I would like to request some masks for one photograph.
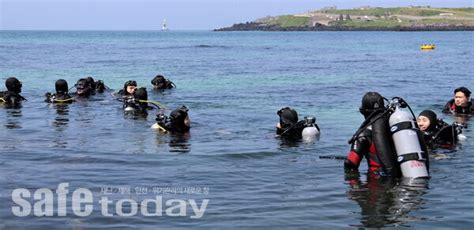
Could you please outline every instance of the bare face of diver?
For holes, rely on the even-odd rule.
[[[129,87],[128,85],[126,89],[127,93],[128,93],[132,95],[134,94],[137,88],[137,87],[133,85],[129,85]]]
[[[467,97],[466,96],[463,92],[457,92],[455,95],[455,105],[461,107],[466,107],[469,101],[469,98]]]
[[[190,127],[191,123],[191,121],[189,117],[189,116],[188,114],[184,120],[184,124],[188,127]]]
[[[81,82],[82,83],[78,83],[76,86],[77,92],[76,91],[77,95],[82,96],[83,96],[87,95],[88,91],[88,86],[87,88],[85,84]]]
[[[417,119],[417,123],[421,131],[426,131],[430,126],[431,122],[429,118],[425,116],[419,116]]]

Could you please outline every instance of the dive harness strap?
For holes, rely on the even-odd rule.
[[[424,152],[412,152],[414,153],[410,153],[399,155],[397,158],[398,163],[401,164],[405,162],[414,160],[421,161],[426,161],[425,154]]]
[[[390,127],[390,130],[392,134],[396,133],[396,132],[408,129],[417,129],[417,126],[416,126],[414,121],[404,121],[406,122],[401,122],[394,125]]]

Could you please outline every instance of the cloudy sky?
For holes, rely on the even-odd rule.
[[[419,5],[429,5],[433,7],[474,7],[474,0],[434,0],[428,1],[422,0],[418,1],[396,0],[353,0],[349,1],[333,0],[210,0],[0,0],[0,30],[160,30],[163,19],[167,19],[168,27],[173,30],[209,30],[232,25],[233,23],[251,21],[255,19],[269,15],[277,15],[304,12],[328,6],[336,6],[340,8],[349,8],[361,6],[378,6],[385,7]]]

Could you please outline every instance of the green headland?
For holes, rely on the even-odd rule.
[[[369,7],[369,6],[350,9],[338,9],[334,7],[329,7],[318,10],[298,14],[275,16],[269,16],[250,22],[234,24],[233,26],[217,29],[215,31],[331,31],[370,30],[407,31],[425,31],[474,30],[474,8],[432,8],[428,6],[399,7],[393,8]]]

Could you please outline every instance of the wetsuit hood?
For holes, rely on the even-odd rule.
[[[143,107],[147,107],[147,102],[139,102],[142,101],[147,101],[148,99],[146,88],[143,88],[143,87],[136,90],[134,96],[135,100],[137,100],[138,101],[140,106]]]
[[[86,96],[86,97],[91,95],[92,93],[92,87],[86,79],[82,78],[78,80],[75,86],[77,90],[77,95],[80,96]]]
[[[56,93],[59,94],[66,94],[68,93],[68,89],[69,89],[67,81],[63,79],[60,79],[56,81],[55,85]]]
[[[361,114],[363,114],[366,118],[375,111],[384,109],[384,100],[382,96],[378,93],[376,92],[368,92],[363,96],[361,106],[359,110]]]
[[[130,95],[130,93],[128,93],[127,88],[129,86],[133,86],[137,87],[137,82],[133,80],[130,80],[124,83],[123,91],[124,95]]]
[[[160,75],[158,75],[154,77],[151,82],[152,85],[157,86],[160,84],[166,83],[165,82],[166,80],[164,76]]]
[[[298,115],[296,111],[295,110],[288,107],[287,107],[280,109],[277,113],[280,117],[280,122],[281,128],[285,129],[290,127],[293,125],[298,122]]]
[[[188,115],[188,108],[185,106],[181,106],[181,107],[174,110],[170,113],[170,118],[171,128],[173,131],[180,132],[185,132],[189,130],[189,127],[185,124],[185,120]]]
[[[16,93],[21,93],[22,84],[21,83],[18,79],[14,77],[10,77],[5,81],[5,85],[8,91],[10,91]]]
[[[434,131],[435,127],[436,129],[437,118],[437,114],[430,110],[423,110],[419,115],[419,116],[423,116],[427,117],[430,121],[430,124],[426,131]]]

